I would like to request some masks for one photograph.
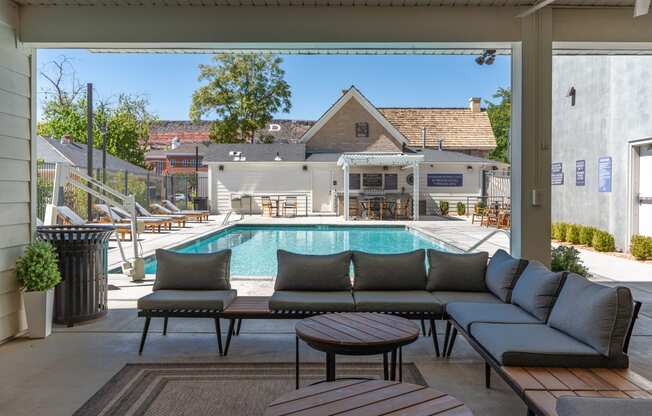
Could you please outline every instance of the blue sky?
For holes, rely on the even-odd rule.
[[[277,114],[277,118],[316,119],[340,96],[342,89],[355,85],[378,107],[467,107],[469,97],[478,96],[488,100],[499,87],[508,87],[510,82],[510,57],[498,57],[492,66],[478,66],[471,56],[339,55],[293,55],[284,57],[283,67],[292,92],[292,108],[289,114]],[[96,94],[108,98],[123,93],[143,95],[149,99],[151,111],[161,119],[187,119],[192,94],[199,84],[197,80],[198,64],[210,62],[211,54],[101,54],[80,50],[44,50],[38,52],[38,63],[40,67],[62,55],[69,57],[81,82],[94,82]],[[42,90],[45,80],[39,76],[38,90]]]

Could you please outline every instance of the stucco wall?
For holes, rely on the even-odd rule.
[[[556,56],[553,61],[552,163],[559,162],[563,163],[564,185],[552,185],[552,220],[596,226],[614,234],[617,247],[627,250],[628,240],[628,142],[652,137],[652,57],[636,56]],[[604,156],[612,157],[612,192],[598,192],[598,159]],[[586,186],[575,186],[575,160],[586,160]],[[576,89],[576,105],[571,107],[571,98],[566,96],[572,86]]]

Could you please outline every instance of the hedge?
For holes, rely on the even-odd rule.
[[[613,236],[607,232],[600,230],[596,230],[593,235],[592,246],[596,251],[601,252],[608,252],[615,251],[615,241]]]
[[[586,245],[587,246],[591,246],[593,238],[594,232],[597,230],[593,227],[587,226],[581,226],[580,231],[580,244]]]
[[[576,224],[569,224],[561,222],[557,223],[553,223],[551,229],[552,239],[562,242],[568,242],[572,244],[581,244],[592,247],[597,251],[606,252],[611,251],[615,251],[615,241],[613,236],[605,231],[599,230],[593,227]],[[632,242],[632,246],[637,245],[637,253],[642,256],[643,255],[652,257],[652,254],[647,255],[647,248],[638,249],[638,246],[647,247],[652,244],[652,237],[642,237],[642,239],[637,238],[635,243],[633,237]],[[651,242],[643,242],[644,238],[649,238]]]
[[[457,205],[457,214],[461,216],[465,214],[466,212],[466,206],[464,203],[460,202],[458,202]]]
[[[580,242],[580,225],[572,224],[568,224],[566,228],[565,240],[573,244],[579,244]]]
[[[632,238],[630,247],[631,253],[635,258],[639,260],[643,260],[652,259],[652,237],[650,237],[639,235],[634,235]]]

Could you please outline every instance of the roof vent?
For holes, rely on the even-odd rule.
[[[423,127],[422,130],[422,147],[425,148],[426,148],[427,129],[426,127],[425,127]]]
[[[276,155],[274,159],[276,161],[282,161],[282,157],[281,159],[279,152],[276,152]]]
[[[174,137],[171,141],[171,142],[170,146],[172,150],[178,149],[177,148],[181,145],[180,140],[178,137]]]
[[[444,139],[440,138],[439,140],[438,138],[438,150],[443,150],[443,145]]]
[[[481,110],[481,98],[477,97],[473,97],[469,99],[469,109],[473,112],[478,114]]]
[[[71,141],[71,136],[68,134],[64,134],[66,135],[61,136],[60,140],[60,144],[65,145],[71,144],[72,140]]]

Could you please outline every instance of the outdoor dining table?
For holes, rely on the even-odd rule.
[[[384,197],[368,197],[361,199],[360,203],[363,212],[366,212],[366,217],[371,218],[373,212],[379,211],[378,214],[379,219],[382,220],[384,212],[387,210],[392,218],[394,214],[394,210],[396,205],[396,201],[392,201],[388,200]],[[374,202],[378,201],[377,206]],[[375,206],[380,207],[376,210]]]

